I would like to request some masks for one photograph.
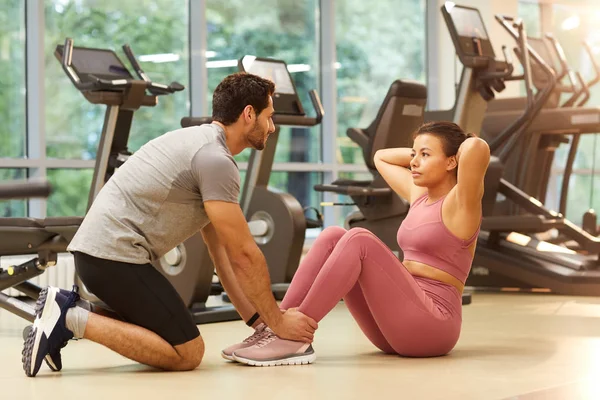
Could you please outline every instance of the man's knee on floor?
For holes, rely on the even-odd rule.
[[[173,370],[182,371],[188,371],[197,368],[200,364],[203,358],[205,351],[205,346],[202,337],[198,336],[197,338],[176,347],[177,351],[181,357],[176,361],[172,367]]]

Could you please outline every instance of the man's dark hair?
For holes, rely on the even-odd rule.
[[[261,113],[268,105],[268,96],[272,96],[276,87],[273,82],[255,75],[243,72],[239,72],[228,76],[218,85],[213,94],[213,112],[212,116],[213,120],[221,123],[227,126],[236,122],[246,106],[249,105],[253,107],[257,115]]]

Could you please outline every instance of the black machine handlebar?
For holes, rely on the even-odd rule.
[[[139,78],[147,83],[147,87],[150,92],[155,95],[168,94],[183,90],[185,87],[177,82],[172,82],[169,86],[162,84],[156,83],[151,81],[146,73],[142,69],[137,60],[131,48],[128,44],[124,44],[122,48]]]
[[[599,64],[597,59],[594,54],[590,45],[587,41],[583,41],[583,46],[591,61],[594,69],[595,75],[593,79],[586,83],[586,85],[588,88],[600,82],[600,64]]]
[[[317,91],[313,89],[309,93],[312,105],[316,113],[316,117],[308,117],[304,115],[295,115],[279,114],[275,113],[273,116],[273,122],[277,125],[300,126],[305,126],[309,127],[318,125],[321,122],[324,115],[324,109]],[[195,126],[213,122],[211,117],[184,117],[181,121],[181,126],[186,127]]]
[[[37,180],[30,180],[26,181],[17,181],[2,183],[0,183],[0,200],[34,198],[45,198],[49,196],[51,192],[51,186],[48,181],[44,180],[41,181]]]
[[[577,102],[576,106],[581,107],[586,104],[590,97],[590,88],[600,82],[600,66],[594,54],[590,45],[587,41],[583,41],[582,43],[585,51],[588,55],[592,64],[594,71],[594,77],[586,83],[585,81],[579,72],[576,72],[576,77],[582,90],[581,91],[576,98],[572,99],[574,104],[576,99],[579,99],[579,95],[583,94],[583,98]]]
[[[576,105],[580,106],[586,103],[590,96],[589,86],[582,78],[579,72],[576,72],[571,69],[568,63],[566,56],[562,47],[556,38],[550,33],[546,33],[545,36],[551,44],[560,64],[563,74],[567,76],[571,87],[561,88],[560,92],[573,93],[573,94],[561,107],[573,107],[579,98],[583,95],[583,99]]]
[[[90,74],[94,80],[89,82],[82,82],[80,78],[72,67],[73,45],[73,38],[66,38],[62,53],[62,68],[75,86],[82,92],[89,91],[121,91],[132,85],[133,79],[126,79],[128,78],[110,80],[102,79]],[[141,68],[134,55],[129,45],[125,44],[123,47],[124,52],[131,63],[140,79],[146,83],[147,90],[153,95],[161,95],[170,94],[184,89],[184,86],[177,82],[173,82],[169,85],[160,84],[151,81]]]
[[[130,46],[128,44],[124,44],[122,47],[123,50],[133,67],[139,78],[146,82],[152,82],[142,69],[133,53]]]
[[[368,187],[357,185],[346,185],[324,184],[318,184],[314,186],[314,190],[320,192],[331,192],[351,196],[389,196],[393,191],[389,188],[378,188]]]
[[[521,138],[520,134],[528,127],[547,101],[556,85],[556,77],[554,72],[547,64],[534,50],[528,43],[523,21],[509,16],[500,15],[496,15],[495,18],[508,32],[517,42],[521,56],[524,71],[523,76],[525,82],[527,97],[527,105],[525,110],[522,115],[489,143],[490,149],[493,153],[505,144],[498,156],[502,162],[506,161],[512,150]],[[548,85],[537,93],[534,98],[530,58],[539,64],[543,72],[547,75],[548,81]]]

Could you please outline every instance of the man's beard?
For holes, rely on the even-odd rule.
[[[264,149],[265,145],[265,135],[261,131],[260,127],[258,125],[258,121],[256,121],[251,131],[247,136],[247,139],[251,146],[253,148],[260,151]]]

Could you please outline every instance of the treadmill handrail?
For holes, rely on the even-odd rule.
[[[173,82],[169,85],[160,84],[151,81],[147,74],[143,71],[133,52],[131,48],[128,44],[124,44],[122,47],[123,50],[133,67],[138,77],[147,83],[147,88],[152,94],[157,95],[172,93],[183,90],[184,86],[177,82]]]
[[[211,122],[213,121],[212,117],[183,117],[180,122],[181,127],[186,128],[192,126],[196,126],[213,123]]]
[[[542,132],[546,135],[564,135],[566,131],[588,134],[589,133],[597,133],[600,126],[600,107],[562,107],[558,108],[545,108],[541,110],[533,120],[529,126],[529,130],[536,132]],[[500,125],[499,120],[511,120],[517,118],[521,113],[521,109],[509,109],[500,111],[488,112],[486,119],[486,124],[496,125]],[[581,118],[590,122],[583,122],[573,125],[572,118]],[[489,132],[496,132],[496,129]]]
[[[580,107],[586,103],[589,99],[591,95],[589,88],[580,73],[578,71],[573,73],[578,83],[580,90],[575,90],[575,93],[560,107]],[[582,96],[583,94],[583,99],[579,100]]]
[[[541,110],[549,98],[556,84],[555,74],[552,70],[527,42],[524,26],[521,20],[515,21],[515,19],[508,16],[496,15],[495,18],[519,44],[522,54],[522,59],[527,90],[528,102],[525,110],[521,116],[507,127],[504,131],[492,140],[489,145],[492,152],[496,151],[505,144],[498,156],[503,163],[507,160],[511,152],[535,117]],[[533,100],[531,91],[532,83],[530,57],[534,59],[548,76],[548,85],[537,93]],[[515,24],[518,30],[515,30]]]
[[[597,60],[597,59],[594,55],[594,54],[590,45],[587,41],[583,41],[583,48],[590,58],[593,67],[595,72],[595,75],[586,85],[588,88],[593,86],[600,82],[600,65]]]
[[[41,180],[31,179],[33,180],[17,181],[12,181],[0,183],[0,200],[36,198],[46,198],[50,195],[52,188],[49,182],[45,180]]]
[[[330,192],[334,193],[347,195],[352,196],[387,196],[393,193],[390,188],[377,188],[361,186],[346,185],[322,184],[318,184],[314,186],[314,190],[320,192]]]
[[[553,49],[566,76],[568,77],[570,84],[569,90],[564,90],[560,84],[562,92],[570,92],[574,94],[560,107],[573,107],[579,98],[584,94],[584,99],[580,101],[581,105],[585,104],[590,97],[589,88],[582,78],[579,72],[575,72],[569,65],[563,48],[553,34],[547,32],[545,36],[552,45]]]
[[[530,213],[552,219],[563,218],[563,215],[554,211],[545,208],[539,200],[532,197],[511,183],[502,178],[500,181],[498,188],[498,192],[502,194],[519,206],[523,208]]]

